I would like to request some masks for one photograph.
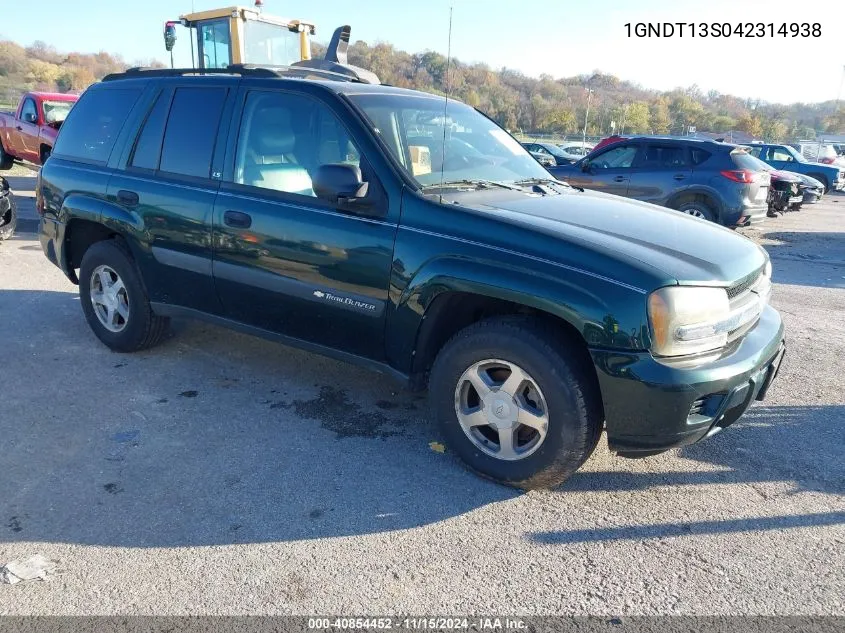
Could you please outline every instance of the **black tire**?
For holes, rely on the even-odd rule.
[[[438,354],[430,375],[429,387],[432,411],[447,444],[475,472],[506,485],[524,489],[551,488],[564,482],[589,458],[596,446],[603,426],[600,398],[592,368],[572,348],[572,343],[553,329],[534,319],[519,317],[501,317],[478,322],[455,334]],[[532,454],[514,461],[506,461],[487,454],[478,448],[462,429],[456,411],[456,391],[463,373],[474,364],[487,359],[499,359],[516,364],[531,376],[543,393],[548,412],[548,425],[545,439]]]
[[[706,203],[702,201],[688,201],[678,206],[677,211],[696,217],[713,222],[716,222],[716,215],[712,208]]]
[[[0,170],[8,170],[12,168],[14,161],[12,156],[7,153],[3,147],[2,142],[0,142]]]
[[[43,166],[46,162],[50,155],[52,150],[49,146],[42,146],[40,152],[40,165]]]
[[[134,352],[151,347],[159,343],[167,332],[169,325],[169,318],[157,316],[152,312],[147,294],[131,254],[127,246],[118,239],[97,242],[90,246],[83,256],[80,268],[79,281],[80,298],[84,314],[89,325],[97,337],[112,350],[119,352]],[[101,323],[96,313],[90,296],[92,275],[97,268],[104,265],[114,270],[123,282],[128,299],[129,311],[124,328],[119,332],[112,332]]]
[[[830,190],[830,185],[828,180],[826,176],[822,174],[812,173],[807,175],[817,180],[823,184],[824,188],[824,194],[828,193]]]
[[[9,196],[10,204],[10,208],[0,219],[0,241],[8,239],[14,234],[17,222],[17,208],[15,199],[10,192]]]

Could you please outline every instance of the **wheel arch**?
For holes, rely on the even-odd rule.
[[[64,225],[63,254],[60,260],[67,276],[75,283],[79,281],[75,271],[79,268],[86,251],[96,242],[111,239],[120,239],[132,254],[131,242],[140,229],[141,223],[138,216],[88,196],[70,195],[64,201],[57,217]]]
[[[454,334],[473,323],[492,316],[519,315],[534,318],[558,332],[577,349],[580,356],[592,366],[588,349],[591,345],[639,348],[642,342],[619,338],[619,331],[628,332],[633,319],[637,321],[637,335],[643,333],[640,315],[634,316],[634,312],[613,316],[609,304],[622,293],[635,292],[607,281],[591,278],[590,290],[573,279],[551,278],[540,274],[503,267],[491,269],[491,264],[444,260],[437,262],[416,276],[402,295],[394,319],[389,320],[388,335],[388,356],[411,375],[411,385],[419,389],[425,386],[427,374],[439,351]]]
[[[688,202],[694,202],[699,201],[705,203],[716,215],[717,220],[721,216],[723,208],[719,195],[716,192],[704,187],[692,187],[674,193],[669,199],[666,204],[667,208],[677,209]]]

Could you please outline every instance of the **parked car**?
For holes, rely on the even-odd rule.
[[[51,93],[31,92],[23,95],[15,113],[8,112],[0,113],[0,169],[9,170],[15,159],[41,165],[50,154],[60,127],[78,97],[74,95]]]
[[[0,177],[0,240],[8,239],[13,235],[16,228],[17,220],[17,209],[15,200],[8,182],[5,178]]]
[[[777,217],[778,212],[782,213],[788,209],[798,211],[803,203],[805,190],[803,178],[810,178],[793,172],[778,170],[750,154],[745,158],[749,165],[756,163],[756,168],[769,173],[771,182],[768,198],[768,217]]]
[[[837,163],[839,155],[833,144],[814,141],[802,141],[791,146],[801,153],[809,162],[817,162],[830,165]]]
[[[610,144],[620,141],[629,139],[630,137],[615,134],[600,140],[594,147],[592,151],[598,150]]]
[[[778,170],[770,171],[771,183],[768,201],[769,203],[769,209],[768,213],[769,217],[774,217],[777,212],[783,213],[787,210],[799,210],[804,198],[804,186],[800,177],[796,174],[789,172]]]
[[[804,194],[803,203],[808,204],[815,203],[821,200],[825,192],[824,184],[817,180],[807,175],[794,172],[790,172],[795,174],[801,179],[804,186]]]
[[[575,158],[568,156],[556,145],[552,143],[536,142],[523,143],[524,147],[533,154],[545,155],[553,158],[556,165],[565,165],[573,163]]]
[[[766,163],[777,169],[805,174],[823,183],[826,192],[832,190],[837,190],[845,187],[845,170],[833,165],[826,165],[821,163],[808,161],[804,156],[793,147],[783,144],[756,144],[746,145],[751,154]]]
[[[550,172],[558,178],[576,186],[632,198],[667,207],[730,227],[742,226],[766,219],[770,175],[748,161],[749,152],[734,145],[706,140],[651,137],[632,137],[595,150],[571,166],[550,168]]]
[[[555,157],[550,154],[541,152],[533,151],[529,151],[530,155],[536,160],[544,167],[549,167],[556,166],[557,164]]]
[[[594,148],[593,144],[580,141],[567,141],[557,145],[564,153],[566,157],[572,159],[572,163],[576,161],[590,153]]]
[[[125,72],[90,87],[67,119],[52,156],[37,176],[36,197],[43,253],[79,288],[84,317],[100,341],[116,352],[133,352],[161,342],[172,316],[194,317],[382,371],[430,393],[432,411],[448,446],[474,470],[503,483],[526,488],[556,486],[588,459],[605,427],[611,449],[626,456],[643,456],[710,437],[738,419],[753,401],[764,399],[783,359],[783,323],[770,304],[771,263],[764,248],[723,228],[647,204],[572,188],[553,179],[506,131],[468,105],[428,94],[367,82],[338,80],[334,71],[321,80],[300,79],[288,69],[243,68],[209,77],[168,70]],[[462,143],[430,165],[415,160],[406,127],[421,129],[420,138],[444,138],[444,127],[468,131],[461,138],[486,156],[465,155]]]

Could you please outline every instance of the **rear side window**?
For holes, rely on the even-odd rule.
[[[686,167],[685,149],[681,146],[673,145],[665,145],[649,144],[646,145],[643,163],[643,168],[662,169],[676,169]]]
[[[62,127],[53,153],[58,156],[102,164],[107,162],[116,142],[119,133],[141,93],[140,89],[100,89],[86,92],[71,112]]]
[[[697,148],[690,148],[690,156],[692,166],[697,166],[703,163],[711,157],[711,153],[703,149],[695,147]]]
[[[154,170],[158,168],[166,122],[170,104],[170,96],[168,92],[163,92],[159,96],[154,106],[148,115],[136,144],[131,161],[131,165],[138,168]]]
[[[220,120],[227,93],[226,88],[199,88],[178,88],[175,93],[168,117],[164,138],[159,169],[163,172],[193,177],[208,178]]]

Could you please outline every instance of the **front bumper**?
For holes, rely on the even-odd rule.
[[[755,327],[718,359],[693,367],[679,367],[659,362],[649,352],[628,353],[605,350],[590,350],[596,368],[604,405],[609,447],[626,456],[642,456],[693,443],[712,435],[736,421],[755,400],[762,400],[775,377],[785,350],[783,324],[779,314],[767,305]]]

